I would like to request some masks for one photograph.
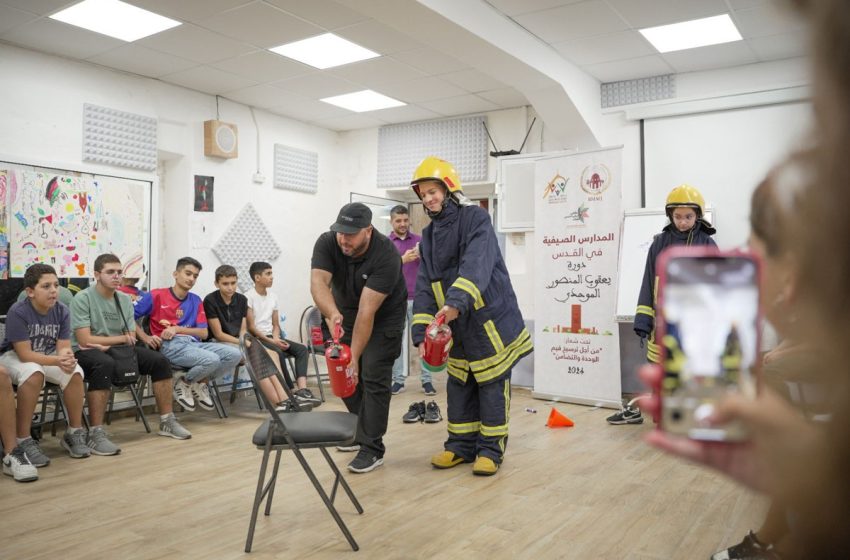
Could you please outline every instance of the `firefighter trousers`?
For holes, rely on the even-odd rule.
[[[465,384],[453,376],[448,376],[447,394],[448,438],[444,445],[445,449],[471,462],[479,455],[487,457],[500,464],[503,458],[507,443],[511,390],[510,371],[498,380],[480,386],[472,374],[468,376]]]

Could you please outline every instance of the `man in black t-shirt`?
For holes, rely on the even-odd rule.
[[[400,353],[407,303],[407,290],[401,270],[401,259],[392,242],[371,226],[372,213],[363,203],[349,203],[342,208],[335,223],[319,237],[314,247],[311,266],[311,294],[332,332],[337,323],[343,328],[342,342],[351,345],[352,360],[349,369],[358,380],[355,394],[343,400],[349,411],[358,414],[356,446],[340,450],[360,450],[357,456],[348,466],[350,471],[358,473],[368,472],[383,464],[384,447],[382,438],[386,431],[389,411],[392,365]]]

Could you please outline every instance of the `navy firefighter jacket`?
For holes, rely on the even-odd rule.
[[[716,243],[710,237],[716,233],[715,228],[702,219],[698,219],[694,227],[687,232],[681,232],[677,230],[674,224],[670,223],[663,228],[661,233],[655,235],[647,256],[644,275],[640,291],[634,323],[634,331],[646,333],[649,338],[647,346],[647,358],[652,362],[658,363],[660,359],[660,348],[655,342],[654,334],[655,320],[655,306],[657,295],[657,283],[656,262],[659,255],[666,247],[681,245],[706,245],[716,247]]]
[[[423,231],[420,247],[421,260],[418,273],[413,308],[412,335],[415,346],[423,342],[426,327],[433,321],[436,313],[446,304],[459,309],[459,316],[450,325],[453,337],[447,372],[464,383],[470,370],[480,385],[495,381],[508,374],[515,363],[533,349],[532,339],[525,327],[488,213],[480,206],[460,206],[451,200]]]

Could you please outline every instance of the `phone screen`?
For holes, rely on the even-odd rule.
[[[678,256],[667,259],[663,271],[663,292],[660,299],[661,314],[660,343],[663,350],[665,375],[662,387],[662,427],[666,430],[687,435],[695,439],[726,440],[744,439],[746,435],[738,426],[706,427],[703,420],[712,413],[715,402],[729,392],[738,392],[755,397],[755,371],[758,359],[759,337],[759,310],[758,265],[752,258],[744,255],[734,256],[706,256]]]

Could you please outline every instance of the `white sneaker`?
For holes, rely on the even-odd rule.
[[[211,397],[209,385],[205,382],[192,382],[190,387],[196,403],[206,410],[214,410],[215,406],[212,397]]]
[[[38,479],[38,474],[37,469],[29,460],[21,447],[15,447],[10,454],[3,457],[2,464],[3,473],[12,477],[19,482],[30,482]]]
[[[190,385],[186,383],[183,378],[179,378],[174,382],[173,393],[174,398],[186,411],[195,411],[195,402]]]

